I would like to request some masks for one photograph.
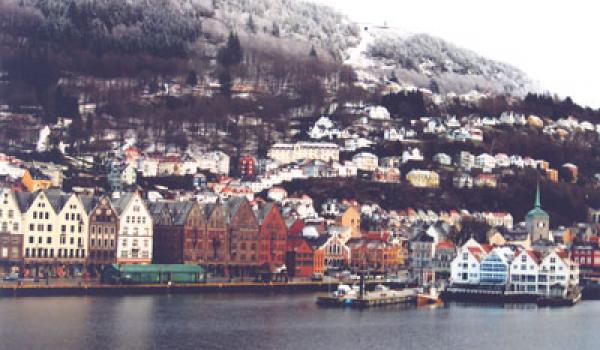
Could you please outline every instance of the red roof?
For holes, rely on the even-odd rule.
[[[450,241],[442,241],[437,244],[437,248],[444,249],[454,249],[455,247],[455,245]]]
[[[491,245],[487,244],[481,244],[482,249],[487,253],[488,253],[494,248]]]

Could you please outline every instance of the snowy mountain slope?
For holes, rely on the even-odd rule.
[[[346,63],[355,67],[360,78],[369,82],[381,82],[394,75],[401,84],[431,89],[444,93],[450,92],[465,93],[474,90],[482,92],[507,93],[522,95],[530,91],[538,91],[539,89],[524,72],[510,65],[485,58],[471,51],[460,48],[439,38],[424,34],[415,34],[393,28],[361,25],[361,41],[359,45],[348,50]]]

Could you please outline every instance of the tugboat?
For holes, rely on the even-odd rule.
[[[442,303],[440,296],[435,287],[431,287],[427,293],[418,293],[416,297],[416,300],[417,306],[436,305],[438,305]]]

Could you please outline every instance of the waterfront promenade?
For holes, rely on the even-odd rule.
[[[278,292],[325,291],[334,290],[340,282],[302,281],[278,282],[254,282],[246,281],[197,283],[193,284],[149,284],[121,285],[101,284],[97,282],[87,282],[71,280],[65,280],[64,283],[54,281],[48,284],[41,281],[37,283],[27,283],[20,285],[13,283],[0,283],[0,296],[8,297],[33,296],[65,296],[88,295],[119,295],[142,294],[167,294],[190,293],[231,292]],[[380,280],[366,281],[367,286],[373,287],[377,284],[391,284]],[[392,287],[400,287],[396,283]]]

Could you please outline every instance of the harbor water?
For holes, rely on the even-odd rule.
[[[452,303],[444,306],[419,308],[412,306],[387,306],[362,310],[342,308],[321,308],[315,304],[317,293],[267,294],[228,294],[155,295],[112,297],[50,297],[0,298],[0,349],[278,349],[361,349],[481,349],[594,349],[600,342],[600,333],[596,330],[600,319],[600,301],[584,301],[573,307],[555,308],[539,308],[534,305],[480,305]]]

